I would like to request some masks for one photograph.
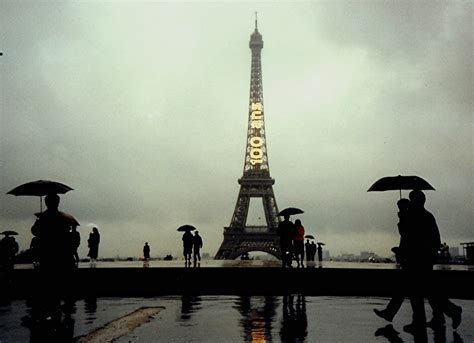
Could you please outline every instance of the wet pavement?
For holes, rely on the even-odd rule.
[[[180,260],[167,261],[159,260],[152,260],[147,262],[139,261],[100,261],[94,264],[83,262],[79,264],[79,268],[141,268],[145,267],[150,268],[176,268],[185,267],[184,261]],[[196,267],[209,268],[259,268],[263,267],[268,268],[281,268],[281,262],[269,260],[204,260],[195,266]],[[351,262],[327,261],[317,262],[308,262],[304,267],[317,268],[356,269],[398,269],[399,267],[394,263]],[[434,270],[474,271],[474,265],[465,265],[443,264],[441,265],[435,265]],[[34,265],[28,264],[17,264],[14,269],[32,269]],[[297,265],[293,263],[294,268]],[[194,267],[194,264],[190,266]]]
[[[75,301],[71,307],[70,316],[63,316],[58,329],[63,330],[61,341],[83,336],[119,318],[145,307],[158,307],[162,309],[148,321],[130,331],[116,340],[118,342],[374,342],[416,342],[415,337],[403,331],[403,326],[411,321],[411,309],[407,300],[393,321],[393,328],[387,327],[387,322],[374,315],[373,308],[384,308],[389,298],[365,297],[343,297],[305,296],[296,294],[288,296],[203,296],[189,295],[147,298],[89,298]],[[24,300],[15,300],[0,304],[0,343],[8,342],[49,341],[45,335],[44,325],[33,325],[28,320],[33,310],[33,304]],[[445,330],[427,330],[427,342],[474,342],[474,300],[453,299],[455,303],[463,307],[463,321],[457,330],[453,331],[449,318]],[[428,319],[430,311],[427,306]]]

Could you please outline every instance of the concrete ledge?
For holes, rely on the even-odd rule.
[[[309,295],[358,296],[390,296],[396,292],[400,292],[407,283],[401,270],[323,268],[286,269],[276,268],[95,268],[80,268],[70,275],[47,274],[31,269],[19,269],[0,276],[1,292],[15,298],[24,298],[32,295],[38,290],[45,287],[53,288],[80,296],[89,295],[131,297],[188,294],[211,295],[235,294],[262,295],[281,295],[291,293],[300,293]],[[436,294],[444,294],[451,298],[474,299],[474,273],[469,271],[435,270],[426,291]]]

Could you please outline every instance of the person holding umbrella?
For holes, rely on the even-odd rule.
[[[191,263],[191,258],[194,240],[194,237],[188,229],[187,231],[185,231],[182,237],[183,245],[183,254],[185,259],[185,263],[186,265]]]
[[[69,270],[75,266],[74,259],[71,249],[72,243],[71,244],[70,226],[71,228],[70,220],[59,211],[60,197],[56,194],[48,194],[45,198],[45,202],[47,210],[39,214],[38,218],[35,222],[31,229],[33,236],[37,237],[37,242],[35,249],[37,248],[39,267],[44,270],[51,270],[55,269],[64,270]]]
[[[186,224],[181,226],[176,230],[184,233],[182,237],[183,247],[183,253],[185,260],[185,266],[187,266],[191,264],[191,256],[193,251],[194,237],[190,232],[196,230],[195,226],[190,225]]]
[[[284,221],[280,222],[278,227],[277,232],[280,237],[280,247],[281,251],[282,267],[285,268],[286,266],[291,267],[293,250],[292,247],[292,242],[294,231],[294,224],[290,220],[290,214],[284,214]]]

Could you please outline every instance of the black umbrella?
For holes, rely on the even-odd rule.
[[[367,191],[369,192],[376,191],[380,191],[399,190],[401,199],[401,190],[435,190],[427,181],[420,177],[416,176],[405,176],[400,175],[396,176],[390,176],[384,177],[376,181]]]
[[[66,185],[55,181],[43,180],[38,180],[23,184],[6,193],[11,194],[17,196],[40,196],[40,208],[42,212],[42,197],[49,194],[64,194],[69,191],[74,189]]]
[[[197,229],[194,226],[186,224],[187,225],[183,225],[178,228],[177,231],[183,232],[186,231],[192,231]]]
[[[326,244],[322,242],[317,242],[316,244],[320,246],[324,246]]]
[[[304,211],[300,209],[291,207],[281,210],[278,214],[278,216],[289,216],[293,215],[300,214],[304,213]]]
[[[312,235],[305,235],[304,237],[308,239],[314,239],[316,238]]]
[[[7,230],[2,232],[0,233],[7,236],[8,235],[17,235],[19,234],[15,231],[10,230]]]

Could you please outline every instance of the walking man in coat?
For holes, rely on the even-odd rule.
[[[195,264],[198,260],[200,262],[201,260],[200,251],[201,247],[202,249],[203,243],[201,236],[199,235],[199,231],[195,231],[195,234],[193,238],[193,259]]]

